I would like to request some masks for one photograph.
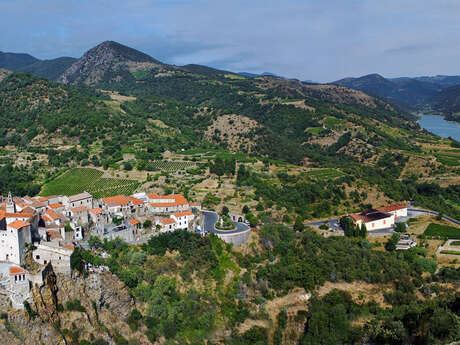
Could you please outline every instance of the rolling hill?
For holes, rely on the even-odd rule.
[[[447,120],[460,121],[460,85],[447,88],[443,90],[433,97],[430,101],[431,106],[434,111],[444,114]]]
[[[439,84],[419,80],[410,78],[405,78],[387,79],[378,74],[371,74],[357,78],[346,78],[334,82],[334,84],[342,85],[348,87],[359,90],[397,104],[410,108],[425,103],[438,92],[440,91],[441,87]]]
[[[26,66],[15,69],[15,71],[21,72],[25,72],[29,73],[51,80],[55,80],[77,59],[70,57],[61,57],[56,59],[46,60],[41,60]]]
[[[16,53],[0,52],[0,68],[11,70],[16,70],[40,61],[40,60],[28,54]]]

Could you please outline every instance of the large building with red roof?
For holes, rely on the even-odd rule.
[[[360,213],[353,214],[349,215],[353,221],[355,225],[360,226],[364,224],[366,227],[367,231],[379,230],[391,228],[395,225],[395,220],[399,217],[407,217],[407,206],[396,204],[380,208],[364,211]]]

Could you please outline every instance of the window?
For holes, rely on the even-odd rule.
[[[41,258],[40,257],[39,255],[36,255],[36,258],[37,260]]]

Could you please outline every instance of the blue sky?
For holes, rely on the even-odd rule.
[[[104,40],[113,40],[140,50],[164,62],[179,65],[194,63],[235,71],[262,72],[267,71],[288,77],[326,82],[349,76],[357,76],[376,72],[388,77],[446,74],[460,74],[460,1],[452,0],[239,0],[0,0],[0,51],[29,53],[41,59],[63,56],[79,57],[87,50]]]

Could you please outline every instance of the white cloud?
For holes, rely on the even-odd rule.
[[[109,39],[140,49],[159,59],[176,64],[198,63],[229,70],[259,72],[268,71],[285,76],[324,81],[376,72],[390,76],[426,74],[449,74],[460,73],[457,68],[459,55],[460,2],[453,0],[352,0],[348,1],[332,0],[244,0],[132,0],[128,1],[98,0],[63,1],[59,0],[18,0],[0,2],[0,32],[6,33],[0,43],[0,50],[32,53],[41,58],[49,58],[63,55],[78,56],[96,44]]]

